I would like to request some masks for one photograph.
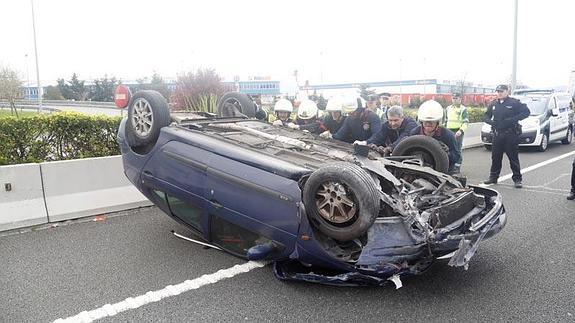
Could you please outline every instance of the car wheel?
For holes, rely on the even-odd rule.
[[[303,199],[308,218],[314,227],[327,236],[340,241],[348,241],[359,237],[365,233],[374,222],[379,212],[380,196],[376,184],[368,172],[356,165],[349,163],[333,163],[319,169],[312,173],[306,182],[303,192]]]
[[[221,117],[243,117],[254,118],[256,114],[256,103],[250,99],[247,95],[239,92],[228,92],[221,97],[218,102],[217,106],[218,116]]]
[[[137,92],[131,99],[128,108],[128,118],[126,126],[126,139],[131,148],[135,148],[149,146],[153,146],[159,137],[160,129],[170,124],[171,120],[168,104],[165,98],[157,91],[146,90]]]
[[[573,131],[571,127],[568,127],[566,137],[563,139],[561,141],[562,144],[567,145],[571,144],[573,137]]]
[[[549,141],[549,137],[548,137],[547,133],[543,133],[542,136],[541,142],[539,146],[538,147],[538,151],[543,152],[547,150]]]
[[[484,145],[484,148],[489,151],[493,150],[492,149],[492,146],[490,145]]]
[[[428,166],[442,173],[447,173],[449,169],[449,161],[448,154],[437,140],[431,137],[423,135],[414,135],[416,136],[411,136],[404,139],[395,147],[392,153],[392,156],[417,156],[422,158],[425,166]]]

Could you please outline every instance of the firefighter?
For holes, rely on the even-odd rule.
[[[288,128],[307,131],[311,133],[318,134],[320,131],[320,123],[318,119],[318,109],[316,104],[313,100],[305,99],[300,102],[298,107],[296,121],[287,124]]]
[[[418,110],[418,120],[420,125],[415,128],[411,131],[410,135],[423,135],[430,136],[446,146],[448,150],[449,167],[448,174],[454,174],[459,173],[460,167],[458,163],[461,153],[459,149],[454,135],[452,132],[441,126],[441,124],[443,117],[443,107],[436,100],[428,100],[421,104]]]
[[[381,129],[381,121],[375,113],[365,107],[362,99],[358,97],[352,99],[350,98],[346,99],[345,105],[350,112],[340,129],[333,135],[334,139],[356,144],[366,144],[365,141],[376,135]]]
[[[462,99],[460,93],[454,93],[452,99],[452,104],[446,108],[446,113],[445,128],[449,129],[454,133],[457,143],[459,151],[461,151],[462,147],[463,138],[468,126],[469,122],[468,112],[467,107],[461,104]],[[458,162],[461,166],[463,154],[460,154],[461,158]]]
[[[515,188],[522,188],[522,175],[520,171],[520,164],[518,154],[519,137],[521,133],[521,128],[518,121],[527,118],[531,112],[525,104],[514,98],[509,97],[509,87],[503,84],[496,87],[497,99],[490,103],[485,113],[484,122],[490,124],[494,133],[491,155],[492,161],[489,178],[483,184],[496,184],[502,167],[502,160],[504,152],[507,155],[513,175],[512,176]]]
[[[331,138],[333,134],[337,132],[341,127],[346,117],[343,112],[344,107],[343,100],[335,97],[328,100],[326,108],[327,115],[323,119],[321,123],[321,129],[323,132],[319,135],[323,138]]]
[[[270,120],[274,126],[286,126],[293,121],[291,119],[291,114],[293,111],[293,105],[289,100],[285,99],[279,99],[274,106],[275,120]]]
[[[377,151],[384,156],[390,155],[397,144],[404,138],[408,136],[412,130],[418,126],[417,122],[412,118],[404,116],[402,106],[391,106],[387,111],[387,120],[382,125],[381,129],[373,139],[367,140],[367,144],[371,146],[371,148]]]

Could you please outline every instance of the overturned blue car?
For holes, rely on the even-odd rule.
[[[438,258],[449,259],[448,265],[466,267],[482,241],[498,233],[506,224],[506,215],[501,196],[492,189],[466,185],[464,181],[434,169],[447,156],[434,140],[424,136],[411,137],[399,156],[383,157],[373,151],[358,154],[352,145],[284,127],[277,127],[253,118],[263,111],[244,94],[228,93],[219,100],[217,114],[199,112],[170,114],[166,100],[159,93],[152,91],[139,91],[128,99],[128,116],[121,123],[118,134],[126,177],[149,199],[169,216],[190,228],[201,242],[217,247],[233,255],[247,259],[273,261],[277,278],[337,285],[383,285],[392,281],[399,287],[403,277],[422,273]]]

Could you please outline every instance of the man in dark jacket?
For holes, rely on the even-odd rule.
[[[364,107],[361,99],[357,98],[357,102],[356,109],[348,115],[340,129],[333,135],[333,139],[349,142],[350,143],[366,141],[372,139],[381,129],[381,121],[374,112]]]
[[[367,140],[367,144],[383,155],[386,156],[390,154],[398,143],[404,138],[408,136],[411,131],[418,126],[416,121],[409,117],[404,117],[402,106],[391,106],[387,111],[386,122],[383,123],[380,131],[371,139]]]
[[[443,108],[437,101],[431,100],[427,100],[419,107],[418,114],[418,121],[422,124],[414,128],[410,133],[410,135],[424,135],[432,137],[447,147],[448,151],[449,166],[448,173],[451,174],[457,174],[460,170],[460,165],[459,163],[461,151],[460,151],[454,134],[449,130],[440,126],[443,116]]]
[[[497,95],[497,99],[490,103],[486,111],[483,121],[491,125],[493,132],[492,155],[491,154],[492,161],[489,179],[483,182],[486,184],[496,184],[502,167],[502,160],[504,152],[507,155],[513,175],[512,179],[516,188],[522,188],[522,175],[520,171],[520,164],[518,156],[518,151],[519,137],[521,133],[521,128],[518,121],[527,118],[531,112],[525,104],[514,98],[509,97],[509,89],[507,85],[498,85],[496,89]]]

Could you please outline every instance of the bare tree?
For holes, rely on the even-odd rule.
[[[14,102],[22,97],[21,91],[21,87],[23,83],[19,77],[18,73],[14,70],[7,67],[0,67],[0,99],[8,101],[11,109],[11,113],[19,116]]]

